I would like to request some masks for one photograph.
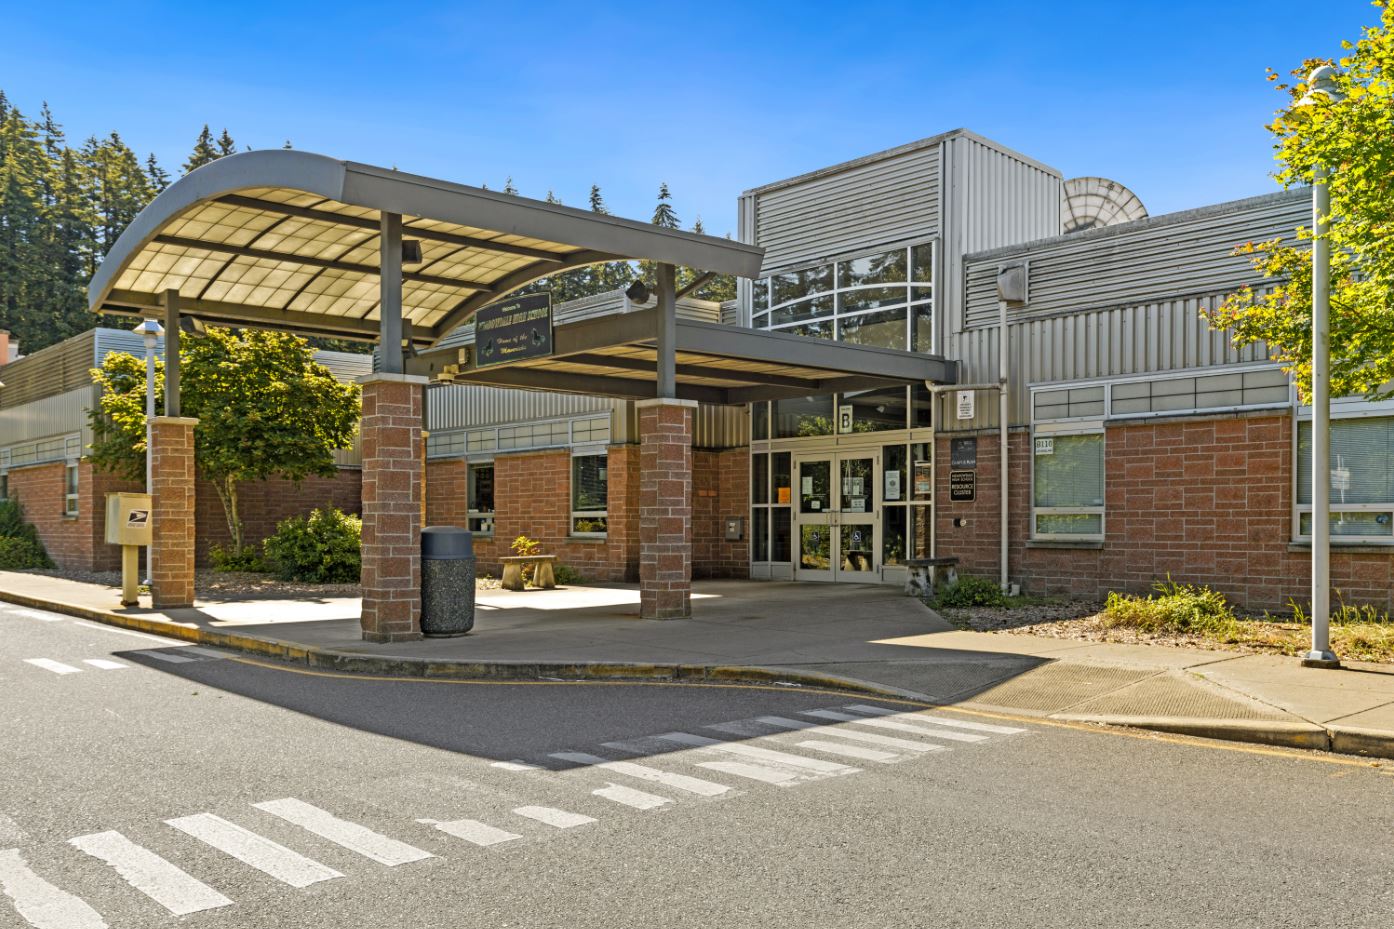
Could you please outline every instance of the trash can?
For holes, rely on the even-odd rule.
[[[423,635],[430,637],[462,636],[473,628],[475,609],[475,571],[476,565],[471,532],[453,527],[427,527],[422,530],[421,571],[422,582],[421,601],[421,626]]]

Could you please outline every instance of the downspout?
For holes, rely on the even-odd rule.
[[[1008,558],[1009,554],[1008,536],[1009,476],[1009,441],[1008,324],[1007,303],[1006,299],[999,299],[999,424],[1000,436],[999,440],[1000,538],[1000,571],[999,586],[1003,592],[1009,592]]]

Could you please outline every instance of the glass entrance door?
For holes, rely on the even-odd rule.
[[[797,496],[796,527],[795,578],[801,580],[876,582],[879,578],[881,543],[881,504],[877,477],[880,467],[879,452],[846,452],[811,455],[795,458]]]

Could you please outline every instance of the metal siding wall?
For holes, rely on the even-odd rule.
[[[82,432],[84,446],[91,441],[87,426],[87,412],[94,400],[94,388],[88,385],[0,410],[0,447],[47,437]]]
[[[693,444],[695,448],[718,449],[742,447],[749,444],[749,408],[745,406],[723,406],[700,404],[695,411]]]
[[[774,270],[814,263],[843,254],[937,234],[939,227],[939,190],[940,144],[936,142],[811,178],[798,184],[754,193],[753,243],[766,248],[762,275]]]
[[[427,429],[439,431],[556,419],[582,414],[609,412],[625,401],[578,395],[498,388],[472,385],[443,385],[427,390],[426,411]]]
[[[970,136],[956,136],[949,141],[962,174],[960,194],[965,200],[954,216],[962,222],[961,244],[966,254],[1026,242],[1057,234],[1060,228],[1061,176]]]
[[[1232,254],[1236,245],[1282,237],[1291,240],[1296,227],[1309,220],[1309,197],[1298,190],[1076,234],[986,255],[969,255],[966,260],[966,326],[970,327],[996,325],[995,272],[1000,264],[1024,260],[1029,262],[1029,304],[1012,315],[1033,315],[1076,311],[1083,308],[1136,305],[1145,301],[1219,292],[1259,280],[1247,257]]]
[[[0,367],[0,378],[7,386],[0,390],[0,409],[11,408],[44,398],[53,396],[91,384],[90,370],[93,366],[94,331],[88,331]]]
[[[1255,362],[1267,360],[1266,346],[1258,345],[1236,350],[1223,332],[1214,332],[1200,316],[1201,307],[1214,307],[1224,298],[1222,293],[1041,318],[1012,320],[1009,363],[1012,377],[1011,414],[1012,425],[1029,424],[1028,387],[1044,383],[1130,376]],[[955,336],[952,354],[959,362],[961,383],[993,382],[997,376],[997,327],[993,326],[970,329]],[[991,394],[981,392],[977,402],[978,417],[971,421],[954,420],[951,402],[940,406],[943,429],[987,429],[997,425],[996,406]]]

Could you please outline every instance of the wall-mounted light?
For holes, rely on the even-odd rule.
[[[642,279],[635,279],[624,292],[626,297],[631,301],[637,303],[644,303],[648,301],[650,294],[649,289]]]
[[[402,239],[402,261],[404,265],[417,264],[422,263],[423,257],[420,240]]]

